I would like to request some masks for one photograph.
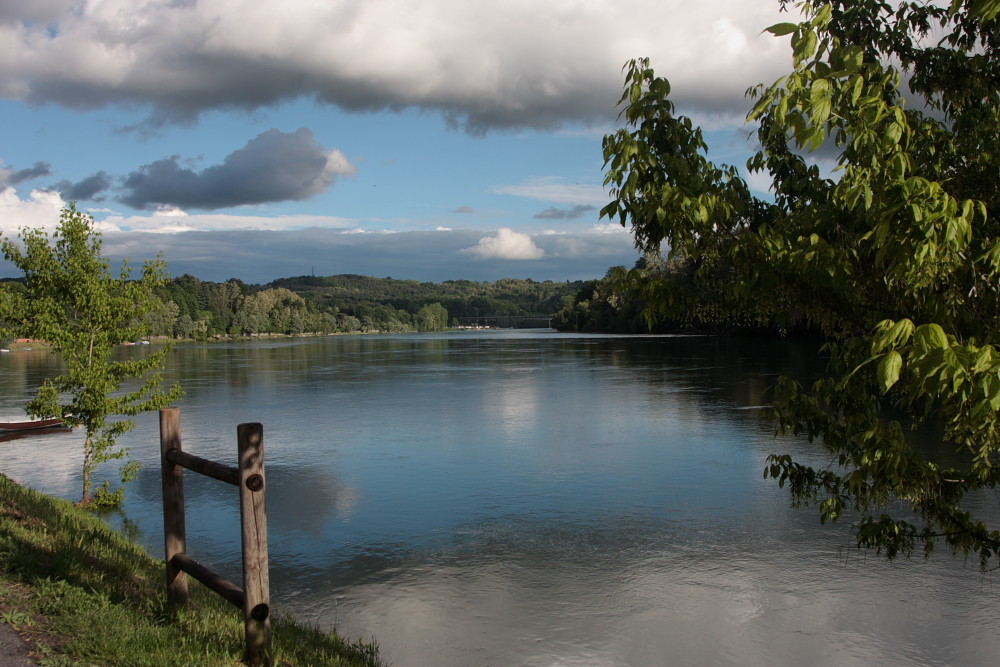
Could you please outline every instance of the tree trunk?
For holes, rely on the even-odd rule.
[[[87,505],[90,501],[90,489],[91,483],[90,478],[92,466],[92,440],[90,435],[88,434],[85,441],[84,450],[83,475],[82,488],[82,497],[79,505]]]

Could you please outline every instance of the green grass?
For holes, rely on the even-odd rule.
[[[191,579],[191,605],[179,611],[166,603],[163,563],[94,516],[66,501],[23,488],[0,474],[0,618],[30,640],[45,666],[84,665],[163,666],[240,665],[244,648],[244,626],[241,612]],[[376,644],[350,641],[303,625],[288,617],[272,618],[274,657],[273,664],[281,666],[381,666]]]

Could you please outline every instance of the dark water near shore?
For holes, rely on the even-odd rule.
[[[853,549],[848,525],[820,527],[814,511],[789,509],[787,494],[761,476],[766,455],[781,451],[817,461],[815,447],[799,439],[776,439],[758,415],[765,390],[780,373],[806,377],[821,370],[811,344],[765,339],[576,336],[534,330],[387,336],[355,336],[179,346],[172,355],[170,375],[183,383],[182,424],[185,450],[233,464],[236,424],[255,420],[265,424],[272,600],[275,609],[352,636],[376,636],[386,658],[397,665],[738,665],[990,664],[1000,650],[1000,588],[976,566],[941,553],[933,559],[889,563]],[[189,553],[239,582],[239,529],[235,489],[186,475]],[[1,442],[0,470],[29,486],[74,499],[79,495],[80,433],[61,433]],[[144,469],[128,493],[125,513],[138,538],[159,556],[162,546],[156,415],[143,415],[127,440]],[[32,387],[56,366],[44,352],[0,354],[0,419],[17,415]],[[981,501],[994,512],[999,504],[994,496]]]

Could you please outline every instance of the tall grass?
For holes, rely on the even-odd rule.
[[[166,603],[163,563],[150,557],[142,548],[108,526],[103,521],[65,501],[23,488],[0,474],[0,600],[8,610],[0,616],[32,641],[43,665],[136,665],[165,666],[240,665],[243,653],[244,627],[241,612],[191,579],[191,605],[179,611]],[[273,618],[274,665],[381,666],[376,644],[362,641],[349,642],[334,634],[323,633],[286,617]]]

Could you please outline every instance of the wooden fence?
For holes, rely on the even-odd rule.
[[[235,468],[198,457],[183,451],[181,444],[180,413],[178,408],[160,409],[160,423],[166,574],[168,598],[172,604],[182,606],[188,603],[188,574],[244,611],[246,635],[246,661],[251,665],[269,665],[271,661],[271,638],[267,538],[265,506],[264,446],[262,425],[257,423],[240,424],[237,429],[239,467]],[[187,556],[186,547],[183,475],[184,468],[239,487],[242,531],[243,563],[243,589],[219,576],[210,569]]]

